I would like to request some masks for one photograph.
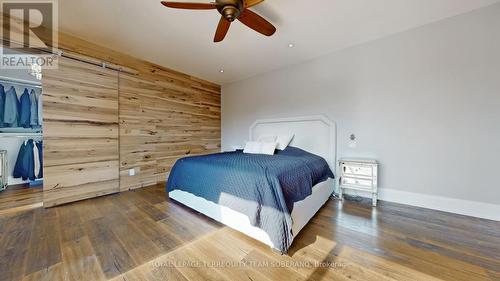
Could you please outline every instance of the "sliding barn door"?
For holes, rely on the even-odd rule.
[[[44,163],[44,206],[49,207],[61,204],[104,195],[119,192],[118,97],[118,73],[92,65],[65,58],[59,58],[59,68],[55,70],[44,70],[43,75]]]

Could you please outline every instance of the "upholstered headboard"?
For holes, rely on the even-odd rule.
[[[294,134],[295,136],[290,145],[296,147],[300,148],[309,152],[323,157],[329,164],[332,171],[335,171],[337,157],[336,154],[337,148],[336,139],[336,124],[323,115],[311,116],[274,119],[267,119],[257,120],[250,128],[249,136],[252,141],[258,140],[259,137],[263,136],[287,134]]]

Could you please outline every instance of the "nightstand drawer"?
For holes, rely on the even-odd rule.
[[[372,180],[366,179],[355,178],[347,177],[343,176],[341,180],[341,184],[344,185],[359,186],[368,188],[372,188],[373,184]]]
[[[373,176],[373,170],[371,166],[359,166],[350,164],[348,165],[344,165],[343,168],[344,169],[343,172],[345,174],[357,175],[371,177]]]
[[[366,159],[343,159],[339,161],[340,174],[338,182],[339,186],[339,197],[342,199],[345,190],[354,190],[367,193],[368,191],[372,196],[372,205],[377,206],[378,190],[378,163],[376,160]]]

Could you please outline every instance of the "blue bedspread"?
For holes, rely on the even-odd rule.
[[[171,171],[167,184],[167,191],[180,190],[185,191],[212,202],[225,206],[248,216],[251,224],[262,229],[270,236],[271,240],[277,249],[283,253],[287,252],[293,240],[291,212],[295,202],[300,201],[311,195],[313,186],[334,176],[327,163],[323,158],[294,147],[289,147],[272,155],[243,154],[241,151],[183,158],[177,161]]]

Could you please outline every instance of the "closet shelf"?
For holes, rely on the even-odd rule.
[[[3,127],[5,128],[0,128],[0,135],[9,135],[7,136],[14,135],[42,135],[42,130],[39,128],[31,129],[33,128],[7,128]]]
[[[18,138],[35,137],[43,137],[43,134],[41,133],[0,133],[0,138],[8,137],[11,138],[20,137]]]

